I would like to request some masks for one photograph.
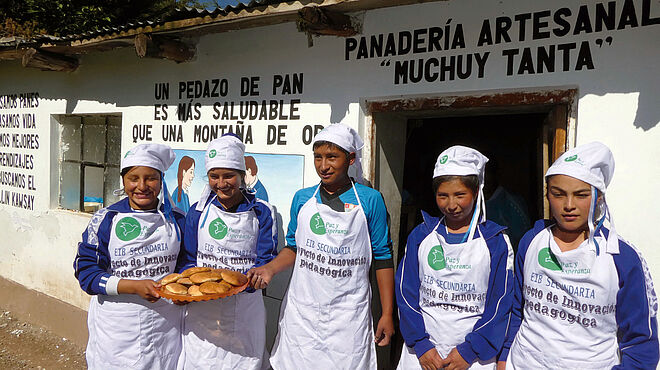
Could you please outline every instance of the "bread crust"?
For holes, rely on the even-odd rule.
[[[173,274],[170,274],[161,279],[160,283],[162,284],[160,285],[166,285],[172,283],[176,281],[181,278],[180,274],[176,273],[171,273]]]
[[[165,286],[166,289],[170,292],[174,294],[181,295],[186,295],[188,291],[188,288],[180,284],[176,283],[170,283]]]
[[[181,273],[181,277],[189,277],[194,274],[204,272],[211,271],[211,268],[205,267],[192,267],[185,270]]]
[[[236,271],[228,270],[222,270],[221,272],[222,280],[234,286],[241,286],[247,283],[247,277],[241,273]]]
[[[225,293],[229,291],[230,289],[225,286],[227,285],[215,282],[205,282],[200,285],[200,291],[205,294],[212,294]]]
[[[188,288],[188,295],[193,296],[202,296],[205,294],[200,291],[200,286],[196,285],[193,285]]]
[[[218,281],[222,280],[222,275],[216,272],[215,272],[209,271],[211,272],[204,272],[195,274],[189,277],[193,284],[200,284],[205,282],[214,281]]]

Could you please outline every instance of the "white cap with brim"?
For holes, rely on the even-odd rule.
[[[596,230],[605,220],[609,221],[609,235],[607,239],[607,253],[619,253],[618,239],[613,220],[605,199],[606,189],[612,179],[615,167],[614,157],[607,146],[599,142],[591,142],[571,149],[561,155],[547,171],[545,175],[546,179],[555,175],[566,175],[582,181],[592,186],[592,201],[588,220],[589,232],[589,240],[599,249],[593,237]],[[602,193],[603,200],[600,207],[602,217],[600,221],[595,220],[597,201],[596,188]],[[594,225],[597,221],[599,225]]]
[[[326,127],[314,137],[313,145],[319,142],[330,142],[350,153],[355,153],[355,161],[349,168],[349,175],[355,177],[359,183],[363,183],[363,178],[361,162],[361,151],[364,146],[364,142],[357,132],[352,128],[346,125],[338,123],[334,123]]]
[[[546,172],[546,178],[555,175],[560,174],[567,175],[585,182],[595,187],[603,193],[605,193],[607,187],[612,179],[615,167],[615,162],[612,154],[609,148],[600,142],[593,142],[581,145],[566,152],[559,157]]]
[[[456,145],[449,148],[442,152],[437,159],[434,169],[433,178],[446,175],[460,176],[477,175],[480,183],[483,182],[485,166],[489,159],[476,150],[465,146]]]
[[[486,221],[486,214],[485,199],[483,193],[483,189],[485,177],[485,166],[488,161],[488,158],[475,149],[463,146],[457,145],[449,148],[444,151],[438,156],[433,173],[434,178],[441,176],[465,176],[476,175],[479,182],[479,187],[473,215],[468,232],[463,240],[471,240],[476,230],[475,222],[481,223]]]
[[[207,172],[214,168],[224,168],[245,171],[245,161],[244,157],[245,153],[245,146],[238,137],[231,134],[226,134],[212,141],[209,144],[205,154],[205,166]]]
[[[146,166],[157,170],[163,173],[171,166],[175,159],[175,154],[169,146],[162,144],[150,144],[141,144],[129,150],[121,161],[121,168],[122,172],[126,168],[138,166]]]
[[[205,154],[205,167],[207,172],[215,168],[220,168],[244,171],[246,170],[245,161],[245,146],[241,140],[234,134],[228,133],[212,141],[209,144]],[[201,212],[204,208],[207,200],[212,191],[207,182],[202,191],[200,198],[195,209]]]

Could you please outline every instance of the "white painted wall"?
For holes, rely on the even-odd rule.
[[[226,98],[192,100],[202,105],[200,120],[183,123],[184,143],[168,143],[175,149],[205,149],[206,143],[193,143],[193,124],[236,124],[236,120],[217,121],[212,118],[214,102],[271,99],[299,99],[300,120],[245,121],[252,126],[253,142],[247,144],[247,152],[306,154],[304,177],[305,187],[317,182],[309,147],[301,141],[303,126],[343,122],[364,131],[367,121],[359,102],[378,98],[487,92],[540,87],[577,87],[579,95],[575,138],[570,139],[572,145],[598,140],[610,146],[617,161],[617,170],[607,195],[619,233],[638,247],[646,257],[656,281],[660,281],[660,250],[654,247],[660,199],[653,194],[660,188],[660,118],[660,78],[656,68],[660,63],[660,26],[656,25],[535,40],[516,41],[518,27],[512,27],[512,43],[477,47],[478,34],[485,18],[494,23],[496,17],[568,7],[574,17],[582,3],[593,13],[595,2],[565,0],[553,2],[509,0],[494,2],[468,0],[430,3],[370,11],[355,16],[363,20],[365,36],[425,28],[463,25],[466,47],[462,49],[376,58],[344,60],[346,39],[331,37],[314,38],[314,46],[308,49],[306,35],[297,32],[293,23],[205,36],[198,43],[198,56],[194,62],[180,64],[158,60],[139,60],[129,48],[82,57],[80,69],[70,74],[23,69],[18,62],[0,62],[0,95],[27,92],[39,92],[39,108],[0,110],[0,114],[15,112],[36,112],[37,128],[29,130],[0,128],[0,133],[32,131],[40,136],[40,147],[36,150],[0,149],[7,152],[30,152],[36,157],[34,170],[0,169],[34,174],[37,190],[23,192],[35,195],[34,211],[27,211],[0,204],[0,234],[4,236],[0,249],[0,275],[85,309],[88,300],[73,277],[72,263],[77,242],[90,216],[55,209],[58,181],[51,169],[57,167],[57,127],[50,117],[58,114],[121,113],[123,121],[122,153],[134,145],[131,133],[134,124],[153,124],[154,142],[160,142],[160,121],[154,120],[154,103],[155,83],[170,83],[168,124],[179,124],[175,111],[176,103],[191,100],[176,98],[178,81],[227,78],[230,92]],[[584,42],[589,43],[595,69],[563,72],[559,65],[556,72],[507,76],[503,49]],[[435,58],[490,52],[483,78],[472,76],[463,80],[394,84],[394,64],[398,61]],[[273,74],[304,73],[303,94],[273,96],[271,92]],[[243,98],[239,95],[240,77],[260,76],[260,93],[259,97]],[[286,145],[266,145],[267,124],[287,124]],[[651,17],[660,17],[660,4],[651,1]],[[635,0],[637,15],[641,21],[642,0]],[[599,47],[596,40],[612,36],[611,46],[606,41]],[[288,209],[280,210],[285,224],[288,220]],[[2,190],[17,190],[0,184]],[[624,2],[617,0],[617,12]],[[380,66],[389,59],[390,65]]]

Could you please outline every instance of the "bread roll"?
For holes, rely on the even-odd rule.
[[[227,288],[226,284],[223,284],[215,282],[206,282],[200,285],[200,291],[205,294],[212,294],[225,293],[229,291],[229,288]]]
[[[200,286],[196,285],[191,285],[188,289],[188,295],[195,296],[202,296],[205,294],[200,291]]]
[[[189,277],[192,275],[197,273],[211,271],[211,269],[207,267],[192,267],[185,270],[181,273],[181,277]]]
[[[228,270],[224,270],[221,272],[222,280],[234,286],[240,286],[244,285],[248,281],[246,276],[239,272],[235,271]]]
[[[180,284],[176,283],[170,283],[165,286],[166,290],[172,293],[179,295],[186,295],[188,291],[188,288]]]
[[[172,283],[176,281],[180,278],[180,274],[176,273],[173,273],[166,276],[162,279],[161,280],[161,285],[166,285]]]
[[[194,284],[190,279],[191,278],[184,277],[186,278],[179,278],[176,282],[183,285],[188,286],[188,287]]]
[[[216,272],[201,272],[203,273],[198,273],[191,276],[190,275],[190,280],[195,284],[200,284],[205,282],[222,280],[222,275]]]

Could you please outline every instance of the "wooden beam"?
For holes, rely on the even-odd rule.
[[[347,37],[355,35],[359,32],[352,23],[351,17],[342,13],[328,10],[317,6],[306,6],[298,11],[299,18],[297,22],[298,30],[307,33],[309,46],[313,46],[311,36],[328,35]]]
[[[155,58],[172,60],[178,63],[186,62],[192,60],[196,53],[196,49],[195,45],[189,45],[175,39],[157,35],[141,33],[135,36],[135,46],[136,54],[141,58]]]
[[[22,63],[23,67],[36,68],[46,71],[73,72],[78,68],[79,64],[77,59],[63,55],[49,52],[42,50],[38,50],[34,48],[29,48],[24,53],[22,57]]]

